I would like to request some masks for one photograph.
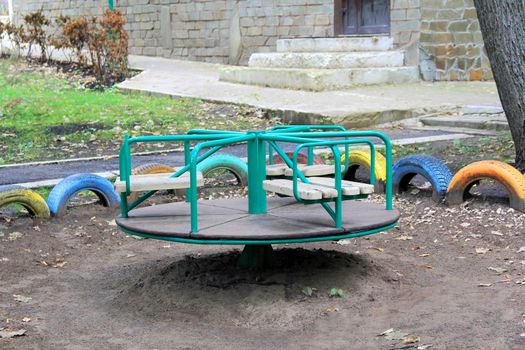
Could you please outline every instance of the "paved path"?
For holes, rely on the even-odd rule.
[[[0,185],[19,184],[23,184],[27,187],[32,187],[51,186],[57,183],[60,179],[73,174],[80,173],[104,173],[100,175],[107,177],[111,177],[115,175],[119,167],[118,158],[86,161],[73,161],[65,163],[56,163],[37,165],[27,165],[4,167],[0,167]],[[426,131],[399,129],[393,130],[380,130],[388,135],[395,143],[402,144],[406,144],[435,141],[441,138],[455,138],[468,137],[468,135],[460,134],[452,134],[447,132],[435,131]],[[133,166],[154,162],[158,162],[175,166],[183,165],[184,159],[182,152],[172,152],[155,155],[137,156],[133,156]],[[228,147],[220,151],[242,157],[246,156],[246,145],[238,145],[236,146]],[[288,144],[281,145],[286,151],[290,151],[294,149],[294,145]]]
[[[275,112],[288,122],[300,120],[312,123],[319,122],[319,117],[329,117],[336,124],[343,124],[349,127],[361,127],[388,122],[393,120],[413,117],[469,105],[499,106],[500,102],[495,85],[491,82],[420,83],[414,84],[359,87],[343,91],[311,92],[269,88],[223,82],[218,81],[220,65],[140,56],[130,56],[130,64],[144,72],[120,84],[119,88],[125,91],[140,91],[146,93],[191,97],[212,101],[251,105]]]

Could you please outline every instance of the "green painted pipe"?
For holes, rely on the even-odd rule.
[[[112,0],[108,0],[108,7],[110,11],[113,11],[114,9],[114,1]]]

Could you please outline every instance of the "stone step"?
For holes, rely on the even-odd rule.
[[[248,67],[227,66],[220,69],[220,80],[230,82],[252,85],[256,85],[277,88],[285,88],[299,90],[322,91],[346,89],[363,85],[386,84],[411,83],[419,81],[419,71],[417,66],[401,67],[363,68],[341,69],[296,69],[274,68]]]
[[[376,36],[374,37],[352,37],[330,38],[309,38],[281,39],[276,41],[277,52],[337,52],[360,51],[385,51],[393,49],[393,38],[386,36]]]
[[[509,130],[508,122],[504,116],[488,115],[457,115],[455,116],[442,116],[421,118],[421,123],[427,126],[438,127],[444,127],[465,128],[481,130],[498,131],[502,131]]]
[[[354,68],[381,67],[396,67],[403,66],[404,62],[404,51],[380,51],[378,52],[345,52],[293,53],[255,53],[251,55],[249,62],[249,67],[287,68],[306,68],[329,69]]]

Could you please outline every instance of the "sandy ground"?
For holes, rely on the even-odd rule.
[[[0,219],[0,332],[25,330],[25,335],[0,340],[1,349],[380,349],[525,349],[525,252],[517,252],[525,243],[525,215],[514,211],[505,204],[476,201],[459,208],[447,208],[433,203],[426,193],[402,195],[395,204],[403,212],[399,227],[391,231],[337,243],[329,242],[275,247],[281,266],[270,270],[258,271],[242,270],[236,265],[241,246],[195,246],[151,240],[139,240],[119,232],[114,224],[115,213],[94,204],[71,209],[65,217],[49,221],[34,221],[30,218]],[[344,291],[344,297],[329,297],[332,287]],[[385,336],[378,335],[390,329]]]

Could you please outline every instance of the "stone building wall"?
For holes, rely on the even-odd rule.
[[[115,0],[116,7],[125,15],[130,36],[130,54],[168,57],[219,63],[245,64],[252,52],[266,52],[275,50],[275,43],[278,38],[300,37],[322,37],[333,36],[334,0]],[[61,14],[73,16],[87,16],[100,14],[107,6],[106,0],[16,0],[15,16],[19,22],[24,14],[42,8],[48,16],[55,17]]]
[[[116,7],[125,15],[130,36],[130,54],[169,57],[218,63],[245,64],[253,52],[270,52],[275,50],[275,41],[280,38],[307,37],[334,37],[334,0],[115,0]],[[407,64],[412,65],[420,64],[425,80],[481,80],[493,78],[484,48],[475,9],[472,0],[391,0],[391,33],[396,47],[401,47],[407,51]],[[20,21],[22,14],[42,8],[48,15],[56,16],[60,14],[89,16],[100,14],[107,6],[107,0],[14,0],[15,17]]]
[[[485,51],[482,35],[480,31],[475,8],[472,0],[421,0],[421,30],[420,45],[425,60],[434,62],[428,74],[436,80],[488,80],[493,79],[489,61]]]

